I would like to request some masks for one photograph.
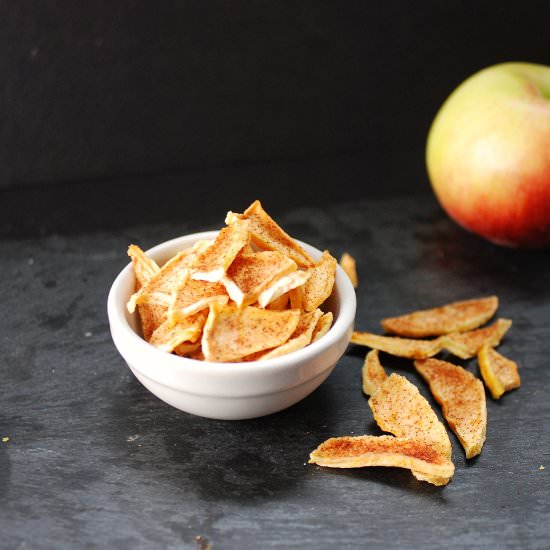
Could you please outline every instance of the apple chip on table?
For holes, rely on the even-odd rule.
[[[127,303],[129,313],[138,312],[144,339],[161,350],[194,359],[221,362],[235,362],[274,358],[301,349],[322,337],[332,327],[333,313],[323,311],[322,306],[334,289],[336,261],[326,250],[317,262],[268,215],[259,201],[255,201],[243,214],[228,212],[225,225],[213,241],[199,241],[193,247],[179,252],[160,267],[135,244],[128,248],[136,278],[136,291]]]

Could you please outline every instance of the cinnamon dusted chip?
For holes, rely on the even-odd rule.
[[[306,271],[298,270],[276,280],[258,296],[258,304],[263,308],[284,294],[304,284],[310,276],[310,272]]]
[[[385,371],[379,360],[379,354],[378,350],[371,350],[366,356],[362,370],[362,386],[363,392],[367,395],[374,395],[381,385],[387,378],[386,372]]]
[[[175,347],[173,351],[176,354],[183,357],[189,357],[194,354],[197,354],[201,349],[201,344],[200,340],[194,343],[188,342],[184,342]]]
[[[398,437],[403,437],[426,441],[431,445],[444,457],[450,460],[452,453],[452,447],[446,430],[428,402],[420,393],[417,387],[403,376],[393,373],[379,386],[377,390],[369,399],[369,405],[373,413],[374,418],[381,429]]]
[[[259,356],[255,359],[268,359],[278,357],[303,348],[307,346],[311,341],[313,332],[316,326],[318,321],[322,314],[321,310],[317,310],[307,313],[303,313],[300,317],[297,327],[287,342],[273,349],[266,352],[262,355]]]
[[[463,359],[468,359],[476,356],[481,347],[486,343],[493,347],[498,346],[503,337],[512,325],[512,321],[507,319],[499,319],[490,326],[462,333],[452,333],[442,337],[442,344],[444,348],[453,354]]]
[[[442,458],[452,466],[452,447],[446,430],[425,398],[419,393],[418,388],[402,376],[392,373],[378,388],[375,394],[370,397],[369,402],[374,418],[381,429],[391,433],[397,437],[411,438],[416,441],[426,442],[438,452]],[[417,479],[430,482],[436,485],[444,485],[450,480],[423,472],[412,470],[413,474]]]
[[[206,360],[219,362],[228,361],[236,361],[256,352],[276,347],[286,342],[295,330],[300,318],[300,312],[295,310],[279,311],[272,311],[250,306],[240,308],[231,305],[223,306],[211,304],[208,318],[204,328],[202,340],[202,349]]]
[[[247,222],[238,220],[230,226],[222,229],[212,244],[198,255],[193,267],[192,278],[212,282],[218,282],[222,280],[225,275],[227,270],[237,255],[249,242],[250,235],[249,235]]]
[[[279,311],[287,309],[300,309],[291,306],[291,304],[289,308],[289,298],[290,292],[283,294],[268,304],[265,308],[274,311]]]
[[[417,359],[430,357],[435,355],[441,351],[443,344],[441,338],[433,340],[421,340],[407,339],[398,337],[382,336],[367,332],[360,332],[354,331],[352,335],[351,342],[355,344],[367,346],[396,356]]]
[[[494,296],[483,298],[456,302],[440,307],[418,311],[402,316],[383,319],[381,323],[383,328],[386,332],[405,337],[420,338],[431,336],[438,336],[454,332],[461,332],[477,328],[489,320],[494,314],[498,307],[498,297]]]
[[[295,262],[278,251],[264,251],[251,254],[239,254],[227,270],[227,274],[222,280],[231,299],[239,306],[248,305],[257,301],[260,294],[270,286],[272,282],[296,270],[297,266]]]
[[[460,441],[466,452],[466,458],[472,458],[480,453],[486,437],[487,413],[484,387],[482,382],[462,367],[443,361],[435,359],[415,360],[415,367],[427,382],[434,397],[441,406],[445,419]]]
[[[349,253],[345,252],[341,257],[339,264],[348,276],[354,288],[358,288],[358,279],[356,267],[356,262],[354,258]]]
[[[223,284],[191,279],[190,270],[186,269],[182,274],[182,278],[179,285],[173,292],[167,315],[169,322],[173,324],[183,321],[187,317],[204,309],[207,309],[211,303],[216,302],[222,305],[226,305],[229,299]]]
[[[137,304],[144,303],[160,305],[167,308],[171,302],[171,298],[172,290],[180,284],[183,270],[192,266],[196,260],[197,256],[203,249],[206,245],[207,241],[200,241],[191,248],[181,251],[164,264],[156,274],[134,294],[131,297],[127,305],[127,309],[132,314],[135,310]]]
[[[380,436],[365,436],[347,436],[328,439],[310,454],[309,462],[321,466],[337,468],[351,468],[377,466],[397,467],[409,469],[424,480],[436,485],[445,485],[450,480],[454,473],[454,465],[443,457],[426,441],[420,441],[410,438],[398,438],[386,435]]]
[[[322,255],[321,259],[309,270],[310,276],[305,284],[303,288],[302,307],[305,311],[312,311],[316,309],[331,295],[335,280],[335,272],[337,264],[336,260],[331,256],[329,252],[325,250]]]
[[[327,333],[330,329],[332,325],[333,321],[333,316],[332,312],[327,312],[321,316],[313,332],[312,339],[312,343],[318,340]]]
[[[506,392],[519,387],[521,383],[518,371],[517,364],[496,351],[488,344],[484,344],[481,348],[478,354],[478,362],[483,380],[490,391],[493,398],[498,399]]]
[[[173,325],[167,320],[155,330],[150,339],[149,343],[164,351],[171,352],[177,347],[184,342],[195,343],[200,336],[208,314],[204,310],[186,318],[184,320]]]
[[[144,285],[155,275],[160,271],[160,269],[156,262],[147,256],[139,246],[132,244],[128,247],[127,255],[131,258],[136,280],[136,291]]]
[[[153,333],[159,327],[165,322],[167,321],[167,315],[168,307],[161,305],[157,305],[144,303],[137,306],[142,332],[143,338],[149,342]]]
[[[290,258],[296,262],[298,266],[306,268],[312,266],[314,262],[307,252],[294,241],[264,210],[259,200],[255,200],[243,214],[237,214],[230,211],[227,215],[226,222],[229,225],[233,225],[239,220],[247,220],[249,223],[249,229],[254,244],[263,250],[277,250]]]
[[[288,293],[290,304],[291,309],[303,310],[302,303],[303,305],[303,287],[299,286],[298,287],[291,289]]]

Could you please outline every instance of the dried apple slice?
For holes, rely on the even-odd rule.
[[[442,337],[443,347],[453,354],[463,359],[468,359],[476,356],[481,347],[486,343],[493,347],[498,346],[503,337],[512,325],[512,321],[508,319],[499,319],[494,323],[487,327],[462,333],[452,333]]]
[[[227,295],[224,285],[220,283],[212,283],[205,281],[195,280],[190,277],[190,270],[185,270],[180,283],[173,292],[167,315],[168,320],[173,324],[183,321],[187,317],[204,309],[207,309],[211,303],[216,302],[222,305],[226,305],[229,299]]]
[[[417,387],[402,376],[393,372],[378,388],[376,392],[369,398],[369,405],[373,413],[374,418],[381,429],[398,437],[410,438],[428,442],[444,457],[450,461],[452,453],[452,447],[446,430],[428,402],[420,393]]]
[[[345,252],[341,257],[339,264],[348,276],[354,288],[358,288],[358,279],[355,259],[349,253]]]
[[[289,298],[290,292],[283,294],[271,302],[266,306],[266,309],[277,311],[281,311],[289,308]],[[291,306],[290,309],[298,309]]]
[[[276,280],[258,296],[258,303],[260,307],[264,308],[282,295],[294,289],[303,285],[307,281],[310,276],[310,272],[306,271],[298,270]]]
[[[178,355],[183,357],[187,357],[191,355],[191,354],[195,354],[199,352],[201,348],[201,344],[200,340],[194,343],[188,342],[184,342],[180,344],[173,349],[173,352]]]
[[[387,375],[379,360],[379,354],[378,350],[372,350],[367,353],[362,369],[362,386],[363,392],[367,395],[374,395],[382,383],[387,379]]]
[[[163,265],[155,275],[135,293],[131,297],[126,307],[130,313],[134,312],[137,305],[145,303],[160,305],[167,308],[171,302],[172,290],[180,284],[183,270],[192,267],[198,256],[209,241],[200,241],[191,248],[179,252]]]
[[[498,307],[498,296],[490,296],[484,298],[455,302],[439,307],[415,312],[397,317],[383,319],[381,323],[383,328],[386,332],[405,337],[418,338],[443,335],[453,332],[461,332],[477,328],[489,320],[494,314]]]
[[[139,246],[132,244],[128,248],[127,255],[131,258],[136,280],[136,291],[143,286],[161,270],[155,261],[147,256]]]
[[[352,335],[351,342],[355,344],[367,346],[396,356],[417,359],[425,358],[433,356],[440,352],[442,348],[442,343],[441,338],[433,340],[418,340],[395,337],[377,335],[372,333],[354,331]]]
[[[330,329],[332,325],[333,321],[333,316],[332,312],[327,312],[320,317],[316,326],[313,332],[312,339],[312,343],[318,340],[326,334]]]
[[[445,485],[450,480],[454,473],[454,465],[443,457],[427,441],[420,441],[410,438],[398,438],[386,435],[380,436],[365,436],[347,436],[329,439],[324,442],[311,453],[309,463],[327,467],[340,468],[351,468],[377,466],[394,467],[409,469],[434,485]]]
[[[486,437],[487,415],[485,392],[482,382],[468,371],[461,367],[448,362],[435,359],[415,360],[415,367],[427,382],[434,397],[441,406],[444,418],[457,436],[465,450],[466,458],[472,458],[480,453]]]
[[[325,250],[322,255],[321,259],[309,270],[310,276],[303,287],[302,308],[306,311],[313,311],[319,307],[331,294],[334,286],[335,278],[335,272],[337,264],[336,259],[331,256],[329,252]]]
[[[295,271],[297,267],[295,262],[278,251],[264,251],[251,254],[239,254],[228,268],[227,274],[222,281],[231,299],[239,306],[249,305],[257,301],[260,294],[270,286],[272,282]]]
[[[306,347],[311,341],[313,332],[316,327],[318,321],[322,315],[322,310],[316,310],[313,312],[305,313],[301,315],[297,326],[294,332],[291,336],[288,341],[283,344],[256,357],[255,360],[264,359],[269,359],[281,356]]]
[[[162,350],[167,352],[171,352],[181,344],[185,342],[192,343],[196,342],[200,336],[208,314],[204,310],[191,316],[186,317],[183,321],[173,325],[167,320],[155,330],[150,339],[149,343]]]
[[[295,330],[300,318],[300,312],[295,310],[279,311],[272,311],[250,306],[240,308],[231,305],[223,306],[214,303],[210,307],[210,311],[204,328],[202,340],[202,349],[206,360],[218,362],[236,361],[256,352],[276,347],[286,342]]]
[[[226,217],[226,225],[232,225],[239,220],[245,220],[249,222],[249,230],[251,234],[252,240],[257,247],[263,250],[277,250],[290,258],[296,262],[298,266],[306,268],[312,266],[314,262],[307,252],[301,247],[266,213],[259,200],[255,200],[243,214],[237,214],[230,211]]]
[[[482,377],[493,398],[498,399],[506,392],[520,387],[521,382],[516,363],[496,351],[488,344],[484,344],[481,348],[478,354],[478,362]]]
[[[222,280],[230,266],[239,252],[248,244],[250,237],[247,222],[238,220],[230,226],[222,229],[212,244],[198,255],[193,266],[192,278],[212,282],[218,282]]]

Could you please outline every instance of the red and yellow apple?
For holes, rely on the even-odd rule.
[[[464,227],[496,243],[512,246],[545,247],[550,245],[550,66],[516,62],[499,64],[480,71],[461,84],[449,97],[439,111],[431,127],[427,143],[426,159],[429,176],[437,198],[450,217]]]

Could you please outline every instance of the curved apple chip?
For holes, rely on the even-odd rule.
[[[478,354],[478,362],[482,378],[494,399],[498,399],[506,392],[520,387],[521,382],[518,370],[517,364],[496,351],[489,344],[484,344],[481,348]]]
[[[131,259],[136,279],[136,290],[138,290],[148,282],[155,275],[161,270],[155,261],[147,256],[139,246],[132,244],[128,248],[127,254]]]
[[[442,337],[443,348],[462,359],[468,359],[476,356],[480,349],[485,344],[495,347],[499,345],[503,337],[512,325],[512,321],[508,319],[499,319],[494,323],[487,327],[462,333],[452,333]]]
[[[326,334],[330,329],[332,325],[333,321],[333,316],[332,312],[327,312],[322,315],[319,319],[315,328],[313,332],[312,339],[312,343],[318,340]]]
[[[442,335],[454,332],[461,332],[474,329],[486,323],[494,314],[498,307],[498,296],[490,296],[485,298],[454,302],[440,307],[418,311],[401,316],[383,319],[381,323],[384,330],[389,333],[404,337],[419,338]]]
[[[228,268],[226,276],[222,280],[231,299],[239,306],[249,305],[257,301],[260,294],[270,286],[272,282],[297,270],[297,265],[294,261],[277,251],[263,251],[251,254],[239,254]]]
[[[379,354],[378,350],[372,350],[367,353],[362,369],[362,386],[363,392],[367,395],[374,395],[382,383],[387,379],[387,375],[379,360]]]
[[[441,338],[433,340],[418,340],[387,336],[382,336],[367,332],[363,332],[353,331],[351,339],[352,343],[365,346],[397,356],[402,357],[416,359],[431,357],[442,351],[442,343]]]
[[[206,360],[218,362],[237,361],[256,352],[277,347],[286,342],[296,329],[300,318],[300,312],[295,310],[274,311],[248,306],[244,308],[239,308],[233,305],[221,306],[215,303],[210,305],[210,311],[204,329],[202,339],[202,349]]]
[[[240,220],[244,220],[248,221],[252,240],[257,247],[263,250],[277,250],[292,259],[301,267],[307,268],[315,264],[307,252],[294,241],[264,210],[259,200],[255,200],[242,215],[229,211],[226,217],[226,225],[232,225]]]
[[[425,480],[436,485],[445,485],[450,480],[454,473],[454,465],[443,457],[427,441],[420,441],[410,438],[398,438],[386,435],[380,436],[347,436],[328,439],[320,445],[311,453],[309,463],[327,467],[340,468],[350,468],[378,466],[405,468],[417,473]]]
[[[339,264],[348,276],[354,288],[358,288],[358,279],[355,259],[349,253],[345,252],[341,257]]]
[[[177,288],[173,291],[171,302],[168,309],[167,316],[168,320],[173,324],[183,321],[187,317],[204,309],[209,308],[209,305],[214,302],[224,305],[230,300],[222,283],[212,283],[200,280],[195,280],[190,277],[190,270],[185,270],[182,276],[181,282]]]
[[[200,340],[194,343],[188,342],[183,342],[174,348],[173,351],[176,354],[182,357],[189,357],[193,354],[199,353],[201,349],[201,344]]]
[[[212,282],[217,282],[221,281],[230,266],[239,252],[249,243],[250,235],[248,231],[248,223],[240,220],[230,226],[222,228],[213,243],[198,255],[193,266],[192,278]]]
[[[296,351],[305,347],[311,342],[313,332],[316,327],[318,321],[322,315],[322,310],[315,310],[317,311],[301,314],[297,327],[287,342],[275,348],[257,356],[255,360],[260,360],[275,358]]]
[[[181,344],[185,342],[192,343],[196,342],[200,336],[208,314],[204,310],[191,316],[186,317],[183,321],[173,325],[167,320],[154,331],[149,341],[149,343],[162,350],[167,352],[171,352]]]
[[[284,294],[298,287],[300,287],[309,279],[310,275],[309,271],[298,270],[290,273],[287,275],[275,281],[258,296],[258,303],[260,307],[264,308],[269,304],[277,299]]]
[[[381,429],[398,437],[403,437],[426,441],[436,449],[444,457],[450,461],[452,454],[452,447],[446,430],[427,400],[421,395],[417,387],[403,376],[393,373],[378,387],[376,392],[369,398],[369,405],[373,413],[374,418]]]
[[[486,438],[487,416],[485,393],[482,382],[468,371],[461,367],[448,362],[435,359],[415,360],[415,367],[427,382],[434,397],[441,406],[444,418],[457,436],[465,450],[466,458],[472,458],[480,453]]]
[[[335,258],[331,256],[329,252],[325,250],[320,259],[309,271],[310,275],[303,288],[302,303],[302,308],[306,311],[313,311],[319,307],[331,294],[334,286],[337,262]]]

